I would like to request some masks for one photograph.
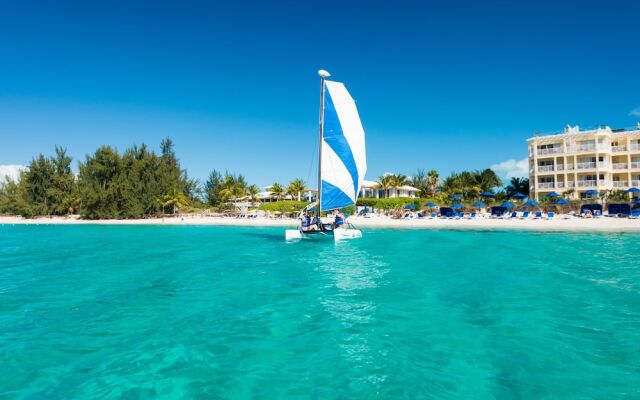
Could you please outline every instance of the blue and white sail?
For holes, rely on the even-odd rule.
[[[321,146],[321,207],[323,211],[346,207],[355,204],[366,171],[365,136],[355,102],[342,82],[325,81],[323,140]]]

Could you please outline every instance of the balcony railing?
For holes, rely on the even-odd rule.
[[[586,152],[590,152],[601,151],[605,152],[610,151],[610,146],[608,147],[604,145],[600,144],[597,145],[593,144],[586,144],[581,145],[573,146],[569,148],[569,152],[573,153]]]
[[[632,151],[636,151],[640,150],[640,143],[636,144],[632,144],[629,146],[629,150]]]
[[[628,164],[626,163],[613,163],[612,165],[613,169],[627,169]]]
[[[554,188],[554,182],[544,182],[542,183],[538,183],[537,186],[538,189],[545,189]]]
[[[627,187],[627,181],[613,181],[613,186],[614,188],[618,188]]]
[[[559,154],[563,152],[563,148],[561,147],[552,147],[554,148],[549,148],[537,149],[537,154],[540,155],[555,154]]]
[[[568,187],[566,188],[574,188],[575,186],[575,182],[573,181],[568,181],[566,186]]]
[[[625,152],[626,150],[626,146],[622,145],[617,145],[619,146],[612,146],[611,149],[614,152]]]
[[[574,164],[566,164],[566,166],[565,170],[574,170]]]
[[[565,186],[564,182],[557,182],[555,187],[560,189],[565,187]]]
[[[555,170],[553,165],[541,165],[543,166],[538,166],[538,172],[547,172]]]
[[[635,169],[640,168],[640,162],[631,162],[630,164],[630,168]]]
[[[594,162],[583,162],[581,163],[577,163],[577,169],[595,169],[596,167],[596,163]]]
[[[632,180],[631,182],[631,186],[634,187],[640,187],[640,180]]]
[[[577,182],[577,187],[589,187],[606,186],[610,184],[610,182],[605,180],[597,180],[599,181],[593,180],[580,180],[578,181]]]

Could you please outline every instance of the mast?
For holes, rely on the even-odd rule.
[[[322,198],[322,179],[321,175],[322,161],[323,128],[324,128],[324,105],[325,83],[326,78],[330,77],[330,74],[326,71],[321,69],[317,72],[320,77],[320,94],[319,129],[319,144],[318,149],[319,153],[318,160],[318,210],[317,215],[319,220],[321,216]]]

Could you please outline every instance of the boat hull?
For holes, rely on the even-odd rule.
[[[362,232],[357,229],[337,229],[325,232],[317,231],[319,232],[303,232],[299,230],[289,229],[285,231],[285,237],[286,241],[309,240],[333,240],[337,242],[344,240],[356,239],[362,237]]]

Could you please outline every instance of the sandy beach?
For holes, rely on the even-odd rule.
[[[361,217],[350,217],[348,221],[358,228],[367,229],[383,228],[400,229],[492,229],[514,229],[548,231],[629,232],[640,232],[640,220],[636,219],[603,217],[599,218],[583,218],[560,215],[551,220],[543,219],[502,219],[482,218],[457,220],[453,219],[411,219],[407,220],[382,217],[365,218]],[[243,218],[190,216],[170,218],[133,219],[129,220],[84,220],[77,218],[53,217],[45,217],[30,219],[4,216],[0,218],[0,225],[73,225],[78,224],[113,225],[203,225],[226,226],[254,226],[259,227],[270,226],[297,227],[297,220],[284,218],[261,218],[249,219]]]

